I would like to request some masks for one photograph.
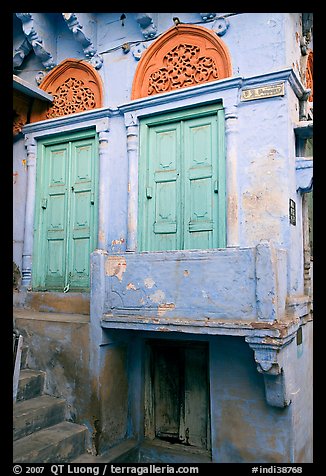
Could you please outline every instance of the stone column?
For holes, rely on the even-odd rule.
[[[26,135],[25,138],[25,145],[27,153],[27,158],[26,162],[27,166],[27,186],[26,193],[25,216],[24,238],[22,262],[22,286],[29,288],[31,287],[32,266],[34,219],[35,198],[36,168],[36,142],[33,137]]]
[[[127,235],[127,242],[126,251],[133,252],[137,250],[137,226],[138,204],[138,139],[139,127],[135,115],[131,113],[127,113],[124,115],[125,119],[125,123],[127,131],[127,142],[128,164],[128,212]]]
[[[238,178],[237,140],[238,132],[238,116],[236,106],[225,109],[225,126],[226,148],[226,183],[227,205],[227,247],[235,247],[239,246],[239,201]]]
[[[98,124],[97,123],[96,130],[99,135],[99,191],[98,214],[98,237],[97,248],[104,251],[108,251],[108,237],[109,215],[109,185],[108,187],[109,179],[109,118],[106,118]]]

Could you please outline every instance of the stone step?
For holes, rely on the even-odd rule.
[[[80,464],[82,463],[87,464],[97,464],[102,463],[117,462],[121,461],[126,462],[138,462],[137,456],[138,454],[138,445],[136,439],[128,439],[111,448],[106,452],[101,455],[94,455],[87,453],[83,453],[79,456],[70,462]]]
[[[65,400],[52,396],[46,395],[42,395],[37,397],[15,403],[13,409],[13,437],[14,441],[27,436],[42,429],[56,424],[64,420]]]
[[[86,434],[87,430],[85,426],[65,421],[60,423],[39,431],[15,441],[13,447],[13,463],[65,463],[70,461],[85,451],[86,439]]]
[[[27,400],[39,396],[43,393],[45,378],[45,372],[28,369],[22,369],[20,372],[18,387],[17,397],[17,401]]]

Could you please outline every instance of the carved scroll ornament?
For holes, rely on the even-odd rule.
[[[203,27],[183,24],[171,28],[163,35],[155,41],[151,45],[143,54],[138,65],[134,79],[131,98],[133,99],[170,91],[228,77],[232,74],[230,57],[226,47],[216,34]]]

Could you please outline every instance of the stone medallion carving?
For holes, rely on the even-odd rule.
[[[102,86],[101,79],[95,69],[87,63],[83,61],[77,61],[69,59],[65,61],[46,76],[40,85],[40,88],[52,95],[54,99],[51,105],[45,106],[38,101],[34,104],[31,117],[31,122],[59,117],[97,108],[102,106]]]
[[[163,35],[155,41],[151,45],[143,54],[136,71],[132,91],[132,99],[153,95],[220,79],[231,76],[232,72],[230,57],[226,47],[216,34],[203,27],[190,25],[179,25],[170,29]]]

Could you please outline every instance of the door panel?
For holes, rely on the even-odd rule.
[[[183,400],[183,376],[180,368],[183,355],[177,347],[171,348],[162,346],[158,346],[154,351],[154,389],[155,401],[154,405],[155,425],[155,436],[163,438],[179,441],[179,429],[181,413],[181,403]]]
[[[63,144],[46,147],[44,166],[45,166],[45,184],[48,184],[44,191],[44,197],[42,200],[42,212],[45,228],[46,243],[44,256],[40,255],[40,258],[45,269],[45,285],[52,287],[63,287],[65,282],[65,267],[67,220],[67,196],[68,174],[68,160],[69,152],[68,145]]]
[[[71,195],[70,218],[69,253],[68,267],[70,286],[75,288],[82,287],[87,287],[89,280],[89,264],[90,254],[92,250],[91,235],[94,219],[94,204],[92,198],[94,194],[94,187],[92,179],[92,165],[94,161],[94,141],[87,139],[78,141],[72,143],[71,160],[71,184],[70,191]]]
[[[181,112],[164,116],[154,118],[141,120],[141,153],[139,169],[140,173],[139,206],[140,217],[139,222],[139,247],[141,251],[175,250],[182,249],[207,249],[225,246],[225,212],[224,142],[220,141],[222,128],[219,124],[223,119],[222,110],[217,108],[203,113],[203,108],[190,112],[185,110],[184,117]]]
[[[40,155],[38,169],[38,179],[36,207],[36,231],[34,254],[36,263],[33,269],[33,288],[45,289],[62,290],[69,284],[70,290],[79,290],[89,288],[89,266],[90,254],[95,247],[96,229],[95,199],[96,187],[96,160],[95,137],[83,138],[62,138],[62,142],[57,140],[55,144],[45,141],[40,146]]]
[[[147,198],[147,211],[146,216],[148,227],[148,249],[153,250],[160,250],[175,249],[178,247],[179,237],[178,223],[179,219],[177,212],[179,171],[178,149],[180,130],[180,124],[171,124],[173,125],[155,127],[150,130],[149,141],[149,152],[147,166],[148,173],[147,180],[149,187],[153,192],[152,196]]]
[[[184,235],[185,248],[200,249],[208,249],[213,247],[216,240],[214,234],[214,229],[216,225],[216,206],[217,196],[214,195],[214,182],[217,178],[216,172],[218,159],[217,152],[216,116],[211,115],[203,118],[190,119],[184,122],[185,133],[184,152],[186,173],[185,182],[185,218],[187,227]]]
[[[210,413],[208,367],[208,346],[200,343],[170,342],[152,344],[150,385],[153,385],[152,402],[146,402],[150,407],[150,415],[149,424],[154,426],[154,436],[167,441],[210,450]]]

